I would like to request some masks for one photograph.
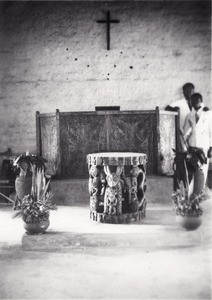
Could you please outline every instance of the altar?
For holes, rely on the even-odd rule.
[[[143,153],[148,154],[147,175],[169,175],[173,173],[172,167],[174,154],[172,149],[177,149],[179,142],[179,116],[177,112],[172,112],[161,110],[157,106],[155,110],[125,111],[106,111],[72,112],[61,112],[57,109],[55,113],[44,113],[36,112],[36,130],[37,152],[48,160],[47,169],[48,174],[59,179],[85,179],[89,177],[86,158],[88,154],[104,152],[130,152]]]

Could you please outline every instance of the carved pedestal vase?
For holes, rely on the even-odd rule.
[[[19,200],[21,200],[23,199],[25,195],[29,195],[31,193],[32,183],[32,176],[26,176],[26,177],[20,173],[20,175],[16,178],[15,182],[15,186],[16,194]]]
[[[31,235],[42,234],[46,231],[50,224],[50,222],[48,218],[47,220],[39,221],[41,222],[32,223],[28,223],[24,222],[24,227],[26,231],[26,233]]]
[[[202,216],[188,216],[176,215],[176,221],[180,227],[181,226],[184,229],[189,231],[194,230],[195,230],[201,225],[202,221]]]
[[[20,208],[22,200],[24,197],[25,196],[31,194],[32,182],[32,178],[30,175],[29,177],[21,176],[20,175],[16,178],[15,182],[15,186],[16,196],[13,208],[15,210]]]

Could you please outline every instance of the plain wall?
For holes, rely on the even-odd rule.
[[[36,141],[35,112],[47,113],[54,112],[57,108],[61,111],[89,111],[100,105],[120,105],[122,110],[140,110],[153,109],[157,106],[163,108],[168,104],[183,97],[182,92],[182,85],[187,82],[193,82],[198,92],[202,93],[205,103],[211,107],[211,40],[210,1],[180,1],[100,2],[57,2],[0,2],[0,9],[0,151],[4,151],[9,147],[16,153],[27,151],[36,152]],[[120,20],[120,24],[111,24],[111,50],[107,51],[106,38],[106,25],[97,23],[97,20],[106,19],[106,10],[110,10],[111,18]]]

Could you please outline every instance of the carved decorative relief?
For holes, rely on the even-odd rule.
[[[140,112],[121,112],[103,113],[99,114],[94,112],[86,113],[59,113],[59,132],[56,131],[56,116],[50,116],[46,115],[40,117],[41,143],[42,154],[49,161],[48,166],[48,173],[54,175],[58,167],[61,171],[60,178],[88,178],[88,172],[86,160],[86,155],[90,153],[107,152],[131,152],[144,153],[148,154],[147,174],[157,174],[159,168],[160,174],[172,173],[173,154],[171,149],[175,147],[175,116],[170,114],[159,113],[159,127],[157,127],[156,111],[142,111]],[[113,165],[112,158],[105,157],[103,163]],[[138,165],[138,162],[129,161],[129,165]],[[119,165],[123,164],[123,158],[119,157]],[[158,133],[160,143],[158,145]],[[57,158],[60,153],[60,159]]]
[[[104,166],[104,171],[106,175],[106,180],[107,184],[104,197],[104,213],[107,214],[114,215],[118,215],[122,214],[122,201],[124,200],[122,196],[122,184],[120,178],[120,176],[123,170],[123,166],[117,166],[115,172],[111,172],[109,166]]]
[[[41,150],[42,156],[48,160],[48,162],[46,165],[47,168],[46,173],[50,175],[55,175],[56,173],[57,159],[57,151],[58,151],[57,146],[57,142],[56,121],[56,117],[54,116],[46,116],[44,117],[40,117],[41,138]]]
[[[96,166],[90,166],[89,171],[89,185],[90,203],[90,209],[93,210],[97,211],[98,209],[99,202],[100,188],[101,183],[99,175],[99,168]]]
[[[89,153],[93,153],[97,152],[106,151],[106,138],[104,126],[105,127],[104,116],[98,115],[94,115],[72,114],[64,115],[60,114],[60,140],[61,162],[61,174],[63,178],[87,178],[88,174],[86,156]]]
[[[156,136],[156,119],[154,114],[122,114],[118,115],[109,115],[110,121],[108,122],[109,126],[108,130],[110,138],[109,147],[109,151],[130,152],[137,152],[144,153],[148,154],[148,158],[147,173],[151,174],[156,173],[157,159]]]
[[[172,174],[173,172],[173,168],[174,154],[172,150],[173,149],[175,149],[176,145],[175,123],[175,116],[173,115],[167,115],[163,114],[161,115],[160,116],[160,147],[159,151],[160,155],[160,170],[161,174]]]
[[[90,204],[91,218],[96,221],[107,223],[121,223],[139,220],[141,217],[145,217],[146,203],[145,195],[146,185],[146,169],[147,155],[140,153],[111,153],[100,153],[88,154],[87,159],[89,170],[89,182]],[[125,177],[125,168],[129,166],[130,164],[130,172],[129,177]],[[142,165],[137,164],[141,161]],[[120,165],[120,161],[123,163]]]

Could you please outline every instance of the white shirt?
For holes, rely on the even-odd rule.
[[[203,111],[203,107],[201,107],[198,111],[197,113],[193,107],[192,111],[187,115],[184,126],[183,130],[184,132],[184,136],[187,141],[188,145],[190,146],[202,148],[206,151],[211,147],[212,147],[212,111]],[[196,112],[198,115],[199,119],[197,123],[196,122]]]
[[[179,107],[180,111],[180,128],[182,129],[184,125],[186,117],[190,112],[190,108],[189,107],[186,99],[184,97],[183,99],[176,101],[169,105],[170,106],[174,108],[175,107]]]

